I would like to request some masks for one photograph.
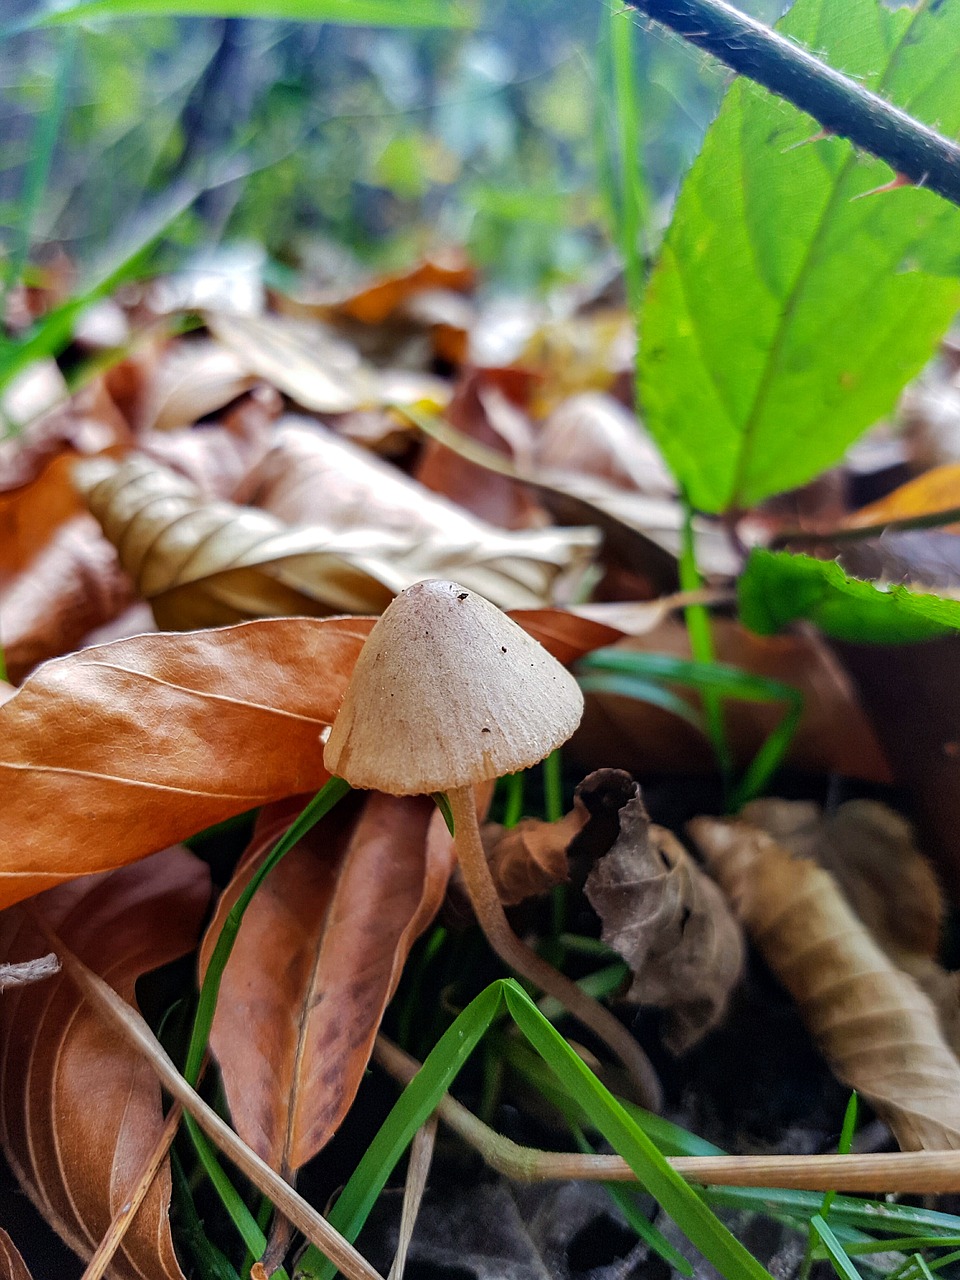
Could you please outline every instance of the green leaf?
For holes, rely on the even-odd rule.
[[[99,18],[139,18],[155,16],[200,16],[285,19],[307,22],[330,22],[342,24],[399,27],[464,27],[470,25],[469,14],[465,5],[454,0],[361,0],[82,0],[64,6],[35,20],[31,25],[52,26]]]
[[[761,634],[772,635],[797,618],[812,621],[829,637],[859,643],[898,644],[917,642],[939,637],[960,630],[960,602],[928,594],[920,594],[898,584],[885,587],[847,576],[836,562],[820,560],[805,555],[753,550],[737,587],[741,620],[750,629]]]
[[[859,434],[891,408],[900,389],[922,366],[960,303],[960,211],[928,191],[906,187],[857,199],[890,181],[893,175],[884,163],[859,154],[839,137],[815,138],[819,126],[810,118],[742,78],[734,83],[683,188],[645,299],[640,379],[646,421],[695,507],[714,512],[748,505],[807,480],[837,460]],[[780,28],[838,68],[952,137],[960,131],[960,100],[951,70],[960,55],[960,0],[893,10],[877,0],[798,0]]]

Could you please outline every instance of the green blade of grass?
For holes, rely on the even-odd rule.
[[[22,23],[12,30],[58,26],[97,19],[168,17],[208,17],[270,19],[408,28],[431,27],[465,28],[471,24],[471,14],[466,5],[456,0],[404,0],[403,5],[394,0],[81,0]]]
[[[811,1220],[811,1228],[821,1240],[831,1261],[841,1280],[862,1280],[860,1273],[854,1265],[834,1232],[821,1214],[816,1213]]]
[[[506,1005],[521,1032],[546,1061],[566,1089],[577,1096],[590,1119],[634,1171],[642,1185],[652,1194],[696,1248],[729,1280],[769,1280],[769,1273],[725,1227],[692,1187],[668,1165],[666,1159],[615,1098],[610,1094],[516,983],[509,980],[503,985]]]

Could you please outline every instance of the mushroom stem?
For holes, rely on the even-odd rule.
[[[658,1111],[662,1105],[662,1094],[658,1078],[643,1049],[627,1029],[604,1007],[520,940],[510,926],[495,886],[481,841],[472,786],[449,788],[447,794],[454,821],[455,847],[464,881],[479,923],[493,950],[509,967],[555,998],[576,1018],[595,1033],[621,1061],[634,1081],[640,1103],[651,1110]]]

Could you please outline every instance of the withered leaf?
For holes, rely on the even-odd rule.
[[[283,797],[315,790],[325,780],[320,733],[334,718],[349,674],[372,620],[270,619],[216,632],[141,636],[100,646],[43,665],[0,710],[0,771],[6,800],[0,812],[0,905],[7,905],[68,879],[128,863],[227,817]]]
[[[62,523],[26,568],[0,587],[0,636],[8,673],[17,682],[39,663],[76,649],[90,632],[116,618],[133,600],[132,584],[119,565],[115,551],[104,539],[94,519],[84,512]]]
[[[147,1061],[106,1026],[63,972],[44,982],[6,993],[0,1003],[0,1129],[7,1157],[25,1191],[66,1242],[82,1256],[89,1257],[137,1181],[163,1127],[160,1087]],[[145,861],[98,878],[59,887],[37,900],[36,908],[72,950],[133,1004],[134,985],[139,975],[179,957],[195,945],[209,896],[209,874],[204,864],[182,848],[171,848]],[[182,1280],[169,1232],[170,1174],[166,1164],[157,1176],[126,1235],[110,1274],[121,1280]],[[21,909],[6,916],[4,959],[14,961],[39,953],[44,937]]]
[[[677,491],[661,454],[636,417],[611,395],[597,391],[587,391],[571,397],[559,405],[543,424],[537,439],[536,462],[541,471],[594,476],[622,489],[670,498]]]
[[[221,624],[255,616],[382,611],[393,595],[425,577],[452,577],[507,608],[547,603],[556,576],[588,561],[595,541],[587,531],[543,531],[527,537],[519,557],[508,535],[464,538],[438,529],[426,539],[417,528],[385,532],[363,523],[336,529],[324,524],[289,528],[268,513],[223,502],[205,502],[186,480],[141,458],[129,457],[121,466],[104,459],[89,464],[85,480],[89,503],[144,598],[150,601],[160,626],[186,627]]]
[[[374,530],[417,543],[424,575],[449,576],[507,609],[530,607],[573,595],[591,559],[595,540],[584,530],[556,528],[506,531],[468,513],[365,450],[307,420],[289,417],[276,428],[274,448],[250,475],[243,489],[243,498],[292,525],[320,523],[339,530]]]
[[[581,812],[573,810],[559,821],[551,823],[532,818],[524,818],[509,829],[495,823],[486,823],[482,829],[482,840],[501,902],[506,906],[515,905],[529,897],[538,895],[565,881],[568,875],[567,847],[587,819]]]
[[[960,1064],[943,1039],[934,1007],[915,982],[894,964],[854,913],[831,875],[811,860],[794,856],[760,829],[742,821],[699,818],[690,823],[691,832],[740,919],[773,970],[793,996],[808,1027],[840,1080],[861,1092],[889,1124],[903,1150],[960,1148]]]
[[[0,1228],[0,1280],[32,1280],[30,1273],[20,1254],[7,1232]]]
[[[428,798],[400,798],[374,794],[342,804],[283,859],[258,892],[247,911],[223,979],[212,1036],[236,1130],[260,1156],[285,1175],[293,1173],[326,1144],[350,1107],[369,1058],[382,1014],[394,990],[409,949],[440,907],[453,865],[452,842],[433,803]],[[219,904],[203,946],[204,964],[228,911],[260,861],[297,812],[295,804],[277,805],[262,818],[250,847]]]
[[[638,786],[628,775],[616,770],[605,770],[586,778],[577,793],[602,791],[617,800],[619,831],[611,847],[595,864],[584,885],[587,898],[601,919],[603,940],[625,958],[634,977],[626,999],[670,1010],[665,1040],[674,1053],[685,1052],[723,1019],[731,992],[741,977],[746,953],[742,933],[717,885],[697,865],[680,843],[668,830],[650,823]]]

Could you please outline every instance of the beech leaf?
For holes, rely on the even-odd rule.
[[[813,861],[795,857],[763,831],[743,821],[701,817],[690,823],[690,830],[741,921],[771,967],[795,999],[806,1024],[839,1079],[865,1096],[891,1127],[902,1149],[960,1149],[960,1063],[945,1043],[933,1005],[917,984],[888,957],[848,904],[833,877]]]
[[[667,829],[651,824],[643,804],[639,786],[620,770],[599,770],[578,787],[578,801],[591,812],[616,813],[619,829],[612,844],[590,871],[584,887],[587,898],[602,921],[602,939],[626,960],[634,977],[626,999],[670,1010],[665,1042],[676,1053],[687,1051],[724,1018],[730,994],[742,976],[745,957],[744,939],[719,887],[697,865],[680,843]]]
[[[260,1156],[287,1177],[325,1146],[351,1105],[368,1062],[382,1014],[393,993],[409,950],[441,906],[453,865],[452,842],[433,803],[427,797],[394,797],[374,793],[343,803],[277,864],[249,906],[223,977],[211,1038],[237,1131]],[[227,913],[257,866],[294,817],[298,807],[287,801],[262,817],[252,843],[219,904],[204,943],[201,962],[204,967]]]
[[[147,1061],[109,1028],[63,972],[42,983],[6,993],[0,1001],[0,1130],[7,1158],[25,1191],[70,1247],[88,1258],[133,1188],[164,1127],[160,1087]],[[99,879],[58,887],[37,900],[36,908],[70,948],[132,1004],[135,982],[143,973],[178,958],[195,945],[209,897],[209,874],[203,863],[181,847],[176,847]],[[182,1280],[169,1232],[170,1173],[164,1164],[130,1226],[110,1272],[120,1280]],[[38,954],[45,938],[27,916],[15,912],[5,918],[3,959],[12,962]]]
[[[0,811],[0,906],[8,905],[62,881],[129,863],[225,818],[283,797],[315,790],[326,780],[319,734],[333,721],[348,677],[373,620],[287,618],[248,623],[220,631],[140,636],[96,647],[44,664],[0,709],[0,774],[6,799]]]

